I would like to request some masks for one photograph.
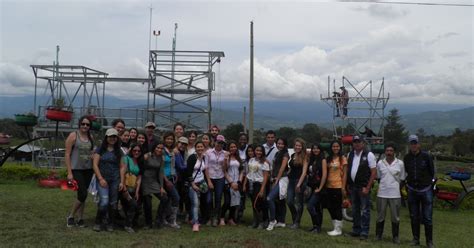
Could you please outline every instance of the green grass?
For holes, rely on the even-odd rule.
[[[90,226],[84,229],[78,228],[67,228],[65,218],[74,198],[74,192],[57,189],[49,189],[39,188],[34,181],[15,181],[0,179],[0,246],[5,247],[43,246],[54,247],[95,247],[99,246],[118,247],[316,247],[397,247],[390,243],[391,236],[390,225],[386,224],[383,242],[373,242],[375,225],[375,210],[372,214],[371,227],[369,241],[363,242],[347,237],[330,237],[324,233],[330,228],[328,211],[324,210],[323,234],[315,235],[304,231],[310,227],[310,221],[306,209],[303,217],[302,230],[278,229],[271,231],[250,229],[245,226],[212,228],[204,226],[199,233],[192,233],[190,225],[183,225],[181,230],[162,229],[145,231],[140,229],[136,234],[128,234],[121,230],[117,230],[111,233],[104,232],[96,233],[91,228],[97,207],[88,199],[86,211],[86,223]],[[474,220],[474,211],[434,210],[434,239],[437,247],[472,247],[474,240],[474,231],[472,227]],[[411,239],[411,232],[408,213],[407,209],[402,209],[400,235],[402,246],[407,246]],[[251,219],[251,212],[248,207],[245,216],[245,220],[248,224]],[[344,232],[350,231],[350,223],[345,222]],[[154,202],[155,210],[158,202]]]

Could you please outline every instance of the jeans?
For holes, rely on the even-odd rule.
[[[236,221],[236,217],[238,208],[237,206],[230,206],[231,202],[231,188],[229,184],[226,184],[224,188],[224,193],[223,191],[224,199],[224,203],[221,210],[220,218],[225,218],[225,215],[228,210],[229,212],[229,218],[227,219],[231,220]]]
[[[263,192],[264,194],[263,198],[261,198],[257,199],[257,198],[262,186],[262,183],[258,182],[252,182],[248,181],[251,186],[249,186],[252,203],[253,210],[254,224],[259,224],[268,221],[268,215],[267,202],[265,196],[267,194],[267,190],[265,188]]]
[[[419,224],[420,222],[425,225],[432,225],[433,201],[433,191],[429,190],[425,192],[416,192],[412,190],[408,190],[408,199],[409,209],[411,221]]]
[[[277,183],[270,191],[267,197],[267,202],[269,210],[269,215],[270,213],[269,220],[271,221],[276,220],[276,221],[281,223],[285,223],[286,213],[286,204],[284,199],[282,200],[279,199],[280,192],[280,188],[278,184]]]
[[[312,189],[312,193],[309,199],[307,206],[308,211],[311,217],[312,223],[314,227],[318,227],[321,228],[323,216],[322,199],[322,195],[319,191],[319,193],[315,193]]]
[[[370,224],[370,210],[371,206],[370,197],[370,192],[366,195],[362,195],[362,187],[350,187],[350,193],[352,204],[353,221],[353,225],[352,229],[353,233],[362,235],[363,236],[368,236]]]
[[[214,189],[209,191],[208,193],[210,196],[208,199],[208,205],[210,208],[212,217],[218,218],[220,216],[221,206],[222,197],[224,189],[225,183],[225,178],[221,178],[219,179],[211,179]]]
[[[97,187],[99,199],[97,215],[96,220],[96,224],[101,224],[101,222],[107,224],[111,223],[111,213],[107,213],[117,209],[118,195],[118,188],[120,181],[119,177],[112,177],[108,178],[104,177],[104,179],[107,183],[107,187],[102,187],[97,179]]]
[[[179,178],[176,184],[177,191],[179,192],[179,198],[180,196],[179,205],[179,209],[180,213],[183,213],[190,212],[190,202],[189,195],[187,190],[188,188],[186,184],[185,186],[185,181],[186,179],[182,176],[181,175],[177,178]]]
[[[296,186],[298,182],[299,178],[290,178],[289,181],[288,185],[287,198],[287,203],[291,213],[293,222],[294,224],[298,223],[299,224],[303,213],[304,205],[304,190],[307,184],[303,183],[300,187],[300,191],[298,194],[296,191]]]
[[[188,195],[191,203],[191,207],[190,212],[192,219],[192,223],[195,224],[199,224],[199,213],[200,201],[200,197],[201,193],[200,192],[196,192],[192,187],[193,186],[189,186],[189,190]]]

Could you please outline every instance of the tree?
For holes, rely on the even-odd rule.
[[[231,140],[238,141],[239,135],[242,132],[244,132],[244,128],[242,124],[241,123],[237,123],[237,124],[232,123],[228,125],[227,125],[225,129],[222,132],[222,133],[225,137],[227,140]]]
[[[321,135],[320,130],[317,124],[310,123],[306,123],[301,130],[301,137],[307,142],[313,144],[321,141]]]
[[[286,139],[288,142],[288,146],[292,148],[295,138],[296,140],[297,134],[296,130],[290,127],[282,127],[275,131],[278,139],[280,137]]]
[[[396,144],[399,148],[399,151],[403,151],[407,143],[408,132],[406,131],[404,126],[401,122],[401,118],[398,112],[398,109],[394,108],[394,109],[390,110],[390,112],[386,119],[387,123],[384,128],[384,138],[386,143],[392,143]]]

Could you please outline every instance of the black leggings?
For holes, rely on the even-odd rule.
[[[162,195],[159,193],[155,193],[152,195],[155,195],[160,201],[159,207],[158,207],[155,221],[157,225],[159,225],[163,224],[163,220],[165,212],[166,209],[170,208],[170,201],[166,194]],[[145,218],[145,222],[148,227],[152,224],[152,196],[151,194],[149,195],[143,196],[143,203]]]
[[[238,210],[236,206],[230,206],[231,202],[231,193],[230,191],[231,189],[229,184],[226,184],[224,188],[224,203],[222,207],[221,212],[220,218],[225,218],[225,215],[228,209],[229,213],[229,218],[227,219],[231,220],[236,221],[236,217],[237,211]]]
[[[84,203],[87,197],[88,193],[89,184],[90,184],[93,174],[93,170],[92,169],[89,169],[85,170],[72,170],[73,177],[77,182],[78,186],[77,195],[77,200],[82,203]]]
[[[327,188],[326,191],[327,192],[325,201],[327,202],[328,212],[329,210],[330,215],[333,220],[342,220],[342,192],[340,188]]]

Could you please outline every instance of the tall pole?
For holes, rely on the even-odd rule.
[[[151,42],[152,16],[152,6],[150,6],[150,11],[149,30],[149,47],[148,51],[149,57],[149,67],[148,71],[149,75],[148,85],[147,100],[147,113],[146,111],[147,117],[147,121],[155,121],[154,118],[150,119],[150,92],[152,80],[151,71],[152,56],[151,55]],[[154,105],[153,103],[153,107],[155,107]]]
[[[170,115],[170,125],[174,124],[173,123],[174,115],[174,106],[173,108],[174,100],[174,92],[173,92],[175,85],[175,56],[176,48],[177,36],[177,32],[178,24],[176,23],[175,22],[174,35],[172,47],[172,63],[171,82],[171,96]]]
[[[250,24],[250,88],[249,113],[249,143],[251,144],[253,143],[254,129],[254,54],[253,33],[253,21],[251,21]]]
[[[244,133],[246,133],[246,129],[247,125],[246,120],[246,106],[244,106],[243,109],[243,129]]]

